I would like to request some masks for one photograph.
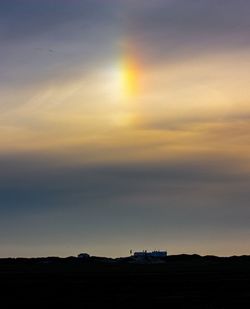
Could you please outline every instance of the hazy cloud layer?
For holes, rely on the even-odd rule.
[[[74,249],[81,244],[85,245],[95,252],[99,252],[96,244],[108,236],[113,243],[122,239],[125,243],[119,249],[120,254],[124,254],[130,241],[132,245],[142,245],[148,242],[141,239],[142,235],[149,237],[148,243],[171,242],[173,238],[180,245],[184,240],[189,251],[197,238],[189,239],[192,234],[200,234],[200,242],[207,237],[211,228],[222,235],[236,229],[241,233],[247,233],[250,219],[250,213],[248,208],[250,179],[248,174],[240,172],[238,167],[232,162],[200,161],[189,161],[181,163],[162,163],[151,165],[137,164],[129,165],[69,168],[65,167],[56,168],[44,161],[10,159],[2,158],[1,163],[0,201],[1,217],[1,242],[6,251],[5,243],[14,244],[21,242],[25,246],[37,248],[37,240],[46,252],[52,252],[50,246],[54,243],[54,251],[58,250],[64,255],[70,254],[70,249],[66,247],[62,249],[62,240],[71,241]],[[229,250],[222,247],[219,254],[228,254]],[[134,240],[130,240],[132,233],[139,235]],[[24,249],[16,249],[21,255]],[[113,249],[110,253],[115,255],[117,250]],[[110,236],[115,231],[116,237]],[[173,244],[173,250],[177,250]]]
[[[80,74],[81,70],[89,66],[94,67],[96,62],[112,58],[120,47],[126,41],[132,41],[139,58],[145,59],[145,63],[168,61],[177,56],[190,57],[189,53],[195,54],[208,53],[210,49],[237,49],[241,46],[249,46],[249,38],[250,25],[249,18],[250,4],[246,1],[169,1],[129,1],[125,3],[121,1],[54,1],[43,1],[37,2],[25,0],[17,1],[5,1],[1,1],[0,29],[1,51],[1,82],[18,83],[29,82],[48,78],[55,79],[57,75],[66,74]]]
[[[132,7],[128,19],[128,30],[134,43],[143,53],[138,52],[139,56],[145,58],[145,62],[154,63],[167,61],[171,61],[176,58],[176,61],[182,57],[186,58],[199,56],[202,53],[209,54],[211,50],[214,52],[225,51],[229,49],[237,49],[243,47],[249,46],[249,39],[250,24],[248,16],[250,9],[250,4],[246,1],[209,1],[205,0],[199,1],[190,1],[179,0],[175,1],[163,1],[151,2],[147,1],[144,10],[141,5]]]

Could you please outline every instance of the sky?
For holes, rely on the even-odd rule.
[[[71,256],[82,252],[102,256],[127,256],[130,250],[157,249],[166,250],[171,254],[187,253],[210,254],[223,256],[249,254],[250,220],[250,87],[250,18],[250,2],[245,0],[61,0],[0,0],[0,253],[0,257],[17,256]]]

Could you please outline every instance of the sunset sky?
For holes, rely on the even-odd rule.
[[[188,253],[226,255],[249,254],[250,216],[250,1],[243,0],[6,0],[0,0],[0,244],[0,256],[45,256],[52,255],[67,256],[87,252],[92,255],[115,256],[127,256],[130,250],[155,249],[168,250],[169,254]]]

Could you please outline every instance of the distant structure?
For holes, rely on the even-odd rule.
[[[86,259],[90,258],[90,255],[86,253],[80,253],[77,257],[80,259]]]
[[[160,251],[156,250],[156,251],[149,252],[146,250],[144,250],[140,252],[134,252],[133,256],[136,257],[149,257],[158,258],[162,258],[167,256],[167,251]],[[130,252],[132,253],[132,249]]]

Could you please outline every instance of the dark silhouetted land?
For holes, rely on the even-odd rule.
[[[106,304],[109,308],[134,307],[140,308],[161,306],[164,308],[250,308],[250,256],[223,258],[209,256],[203,257],[196,255],[177,255],[158,260],[136,261],[132,258],[112,259],[93,257],[86,259],[78,259],[73,257],[65,258],[9,259],[0,259],[0,280],[1,302],[6,304],[1,308],[60,308],[65,307],[70,308],[92,308],[96,307],[103,308]]]

